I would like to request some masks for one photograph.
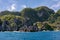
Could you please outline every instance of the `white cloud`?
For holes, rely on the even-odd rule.
[[[16,4],[12,4],[8,9],[10,11],[14,11],[16,8]]]
[[[51,8],[56,8],[60,7],[60,2],[58,2],[58,3],[51,6]]]
[[[50,8],[55,10],[55,13],[60,7],[60,2],[57,2],[57,3],[51,6]]]
[[[20,6],[23,8],[27,8],[27,6],[25,5]]]

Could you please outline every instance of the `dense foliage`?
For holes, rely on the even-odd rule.
[[[58,12],[53,12],[55,11],[45,6],[40,6],[42,7],[33,8],[35,9],[31,8],[25,8],[20,12],[6,11],[4,11],[0,12],[0,31],[19,31],[32,32],[41,31],[45,31],[43,30],[47,31],[60,30],[60,10],[56,11]]]

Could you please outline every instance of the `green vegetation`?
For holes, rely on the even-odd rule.
[[[55,11],[45,6],[40,6],[42,7],[33,8],[35,9],[31,8],[24,8],[21,12],[17,12],[5,11],[0,12],[0,31],[18,31],[31,32],[44,31],[53,31],[60,30],[60,10],[56,11],[58,12],[53,12]]]

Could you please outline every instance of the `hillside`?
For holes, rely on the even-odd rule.
[[[32,8],[25,8],[21,11],[19,12],[15,12],[11,11],[13,12],[9,11],[4,11],[0,12],[0,31],[18,31],[31,32],[44,31],[44,30],[47,31],[53,31],[60,30],[60,10],[59,10],[56,12],[54,12],[54,10],[49,8],[45,6],[40,6],[42,7]]]

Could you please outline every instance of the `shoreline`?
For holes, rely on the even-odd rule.
[[[23,31],[0,31],[1,32],[25,32]],[[60,32],[60,31],[36,31],[39,32]]]

